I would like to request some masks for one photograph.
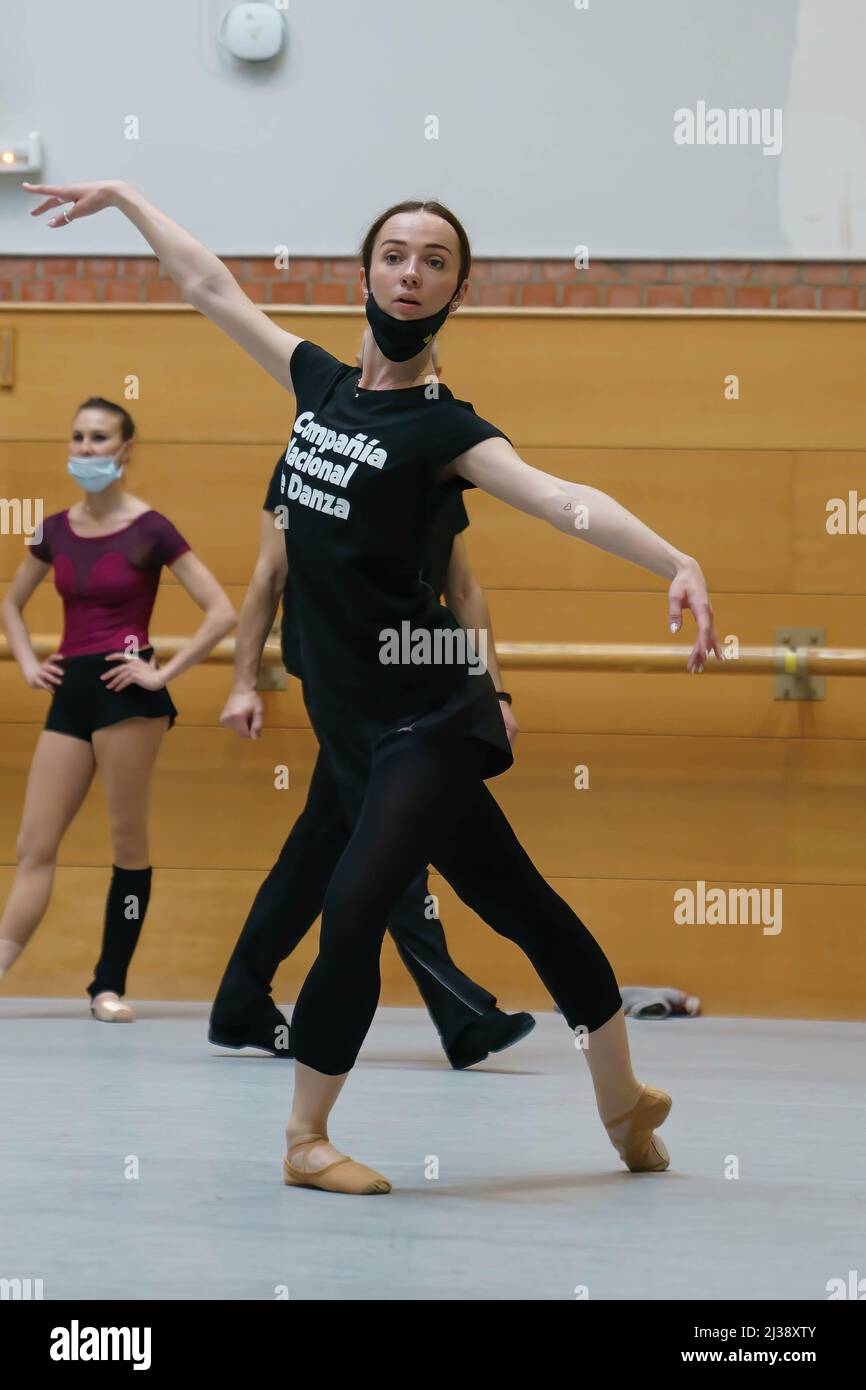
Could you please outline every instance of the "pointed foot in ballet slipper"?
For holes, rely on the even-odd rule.
[[[288,1157],[283,1158],[283,1180],[285,1185],[315,1188],[319,1190],[350,1195],[371,1195],[384,1194],[391,1191],[391,1184],[383,1175],[365,1165],[356,1162],[346,1155],[336,1161],[317,1170],[310,1170],[294,1166]],[[324,1136],[314,1135],[289,1147],[289,1156],[294,1154],[308,1145],[327,1141]]]
[[[670,1157],[666,1146],[653,1132],[667,1117],[672,1107],[672,1098],[665,1092],[645,1084],[640,1097],[633,1109],[605,1124],[614,1147],[631,1172],[664,1171],[669,1167]]]
[[[136,1018],[131,1006],[122,1002],[115,992],[102,992],[94,997],[91,1003],[91,1013],[94,1018],[100,1021],[115,1022],[132,1022]]]
[[[445,1053],[453,1069],[464,1069],[484,1060],[492,1052],[499,1052],[515,1044],[532,1031],[536,1024],[534,1017],[526,1012],[510,1015],[498,1009],[493,1010],[465,1027]]]

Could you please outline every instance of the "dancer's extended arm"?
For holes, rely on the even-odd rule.
[[[185,302],[200,311],[247,352],[287,390],[293,390],[290,372],[290,359],[301,338],[278,327],[244,292],[221,259],[155,206],[147,202],[137,189],[124,181],[101,181],[64,186],[22,184],[30,192],[49,196],[30,212],[33,217],[50,210],[56,213],[47,225],[58,228],[110,207],[117,208],[138,228],[178,287]],[[56,211],[64,204],[75,204],[63,214]]]
[[[503,691],[504,687],[496,653],[490,612],[485,595],[472,569],[466,545],[461,536],[455,534],[443,592],[446,605],[464,630],[474,633],[486,632],[484,658],[487,669],[497,691]],[[509,739],[513,743],[519,731],[517,720],[508,704],[501,701],[503,717]]]
[[[236,624],[237,616],[230,601],[214,575],[191,550],[187,550],[167,566],[205,615],[197,629],[162,667],[157,666],[155,655],[148,661],[139,656],[131,656],[120,648],[106,655],[108,674],[104,681],[106,688],[119,691],[133,684],[152,690],[163,688],[184,671],[205,659],[221,639],[225,637]]]
[[[605,493],[587,484],[569,482],[528,465],[507,441],[497,436],[474,446],[449,464],[442,477],[457,473],[504,502],[553,525],[560,530],[672,581],[669,590],[669,616],[672,631],[679,630],[683,606],[692,610],[699,632],[687,666],[690,671],[702,668],[710,650],[722,661],[723,653],[715,629],[706,584],[698,562],[662,538]]]
[[[256,679],[265,642],[271,630],[285,585],[288,569],[283,530],[276,524],[275,513],[263,509],[261,517],[259,555],[240,610],[236,639],[236,653],[233,685],[220,719],[221,725],[234,731],[242,737],[258,738],[263,725],[263,704],[256,690]]]
[[[20,669],[27,684],[34,689],[54,690],[61,683],[63,671],[62,663],[55,653],[41,662],[35,653],[23,614],[24,609],[36,587],[51,574],[51,565],[28,553],[21,562],[0,605],[0,621],[5,631],[9,648]]]

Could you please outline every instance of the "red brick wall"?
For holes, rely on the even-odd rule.
[[[471,269],[469,303],[480,306],[838,310],[866,310],[866,263],[619,261],[598,263],[578,272],[569,260],[476,260]],[[0,302],[176,302],[180,297],[174,282],[162,273],[155,258],[0,257]],[[226,258],[226,263],[252,300],[265,304],[361,304],[357,259],[299,258],[291,261],[290,270],[277,270],[267,257]]]

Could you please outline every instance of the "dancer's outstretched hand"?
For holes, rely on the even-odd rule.
[[[242,737],[257,739],[260,735],[263,724],[263,704],[258,692],[254,691],[235,691],[229,696],[219,721],[221,726],[233,730]]]
[[[677,572],[669,590],[669,615],[671,631],[678,632],[682,621],[682,608],[691,609],[698,628],[698,635],[688,661],[688,671],[701,672],[710,652],[714,652],[719,660],[724,660],[724,655],[715,630],[713,612],[709,599],[705,579],[696,560],[689,558]]]
[[[127,185],[121,180],[91,182],[62,186],[38,185],[25,182],[21,186],[30,193],[50,195],[38,206],[31,209],[31,216],[38,216],[47,211],[59,208],[66,204],[73,204],[66,207],[65,212],[50,218],[47,225],[52,227],[60,226],[98,212],[115,204],[118,191]]]

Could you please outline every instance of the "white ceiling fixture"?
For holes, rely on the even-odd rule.
[[[234,57],[247,61],[263,61],[274,57],[282,48],[286,33],[284,18],[271,3],[245,3],[235,5],[226,12],[220,24],[217,41]]]

